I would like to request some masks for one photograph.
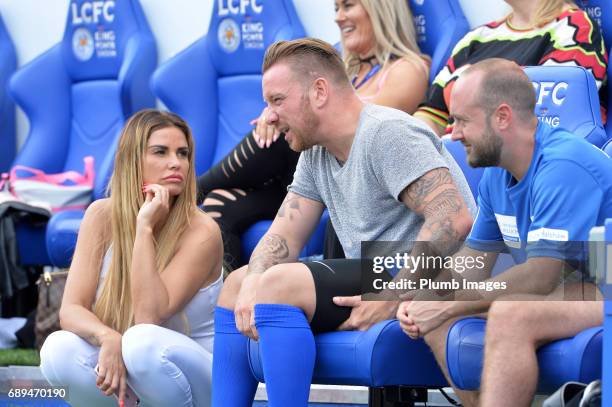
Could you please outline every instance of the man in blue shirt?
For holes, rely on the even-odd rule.
[[[450,325],[459,317],[486,313],[488,321],[480,401],[474,392],[457,391],[465,405],[496,406],[530,406],[536,388],[538,376],[536,348],[555,339],[573,336],[580,331],[602,323],[603,307],[600,301],[557,301],[582,292],[586,285],[560,284],[565,266],[581,261],[582,250],[575,250],[580,241],[587,241],[589,230],[612,216],[612,160],[604,153],[581,138],[539,122],[534,114],[535,96],[531,82],[519,66],[504,59],[489,59],[469,67],[455,83],[451,96],[451,115],[454,121],[453,138],[464,143],[469,164],[474,167],[487,167],[479,186],[479,211],[465,246],[457,255],[485,259],[483,268],[462,274],[464,278],[482,280],[490,284],[497,283],[497,290],[457,291],[453,298],[466,301],[420,301],[404,302],[397,312],[404,332],[413,338],[424,337],[445,371],[446,334]],[[518,264],[491,279],[490,273],[501,247],[508,249]],[[586,283],[594,299],[599,294],[594,285]]]

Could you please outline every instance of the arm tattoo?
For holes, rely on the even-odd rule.
[[[455,229],[452,219],[448,218],[439,218],[423,224],[423,228],[427,230],[431,235],[430,240],[435,248],[435,252],[439,253],[442,256],[446,256],[451,255],[461,248],[463,236]]]
[[[289,250],[286,239],[280,235],[271,233],[265,235],[257,245],[251,257],[249,264],[249,273],[263,273],[269,268],[277,264],[283,263],[289,256]]]
[[[464,201],[457,189],[453,187],[445,190],[434,196],[426,205],[424,209],[425,222],[422,229],[430,236],[429,240],[436,246],[437,252],[444,256],[449,255],[453,253],[460,248],[463,236],[455,226],[454,220],[456,216],[460,215],[462,209],[464,209]]]
[[[430,171],[422,176],[406,188],[406,194],[410,204],[410,207],[421,213],[421,209],[426,202],[426,198],[434,191],[439,188],[451,186],[453,185],[453,181],[449,171],[445,169],[435,169]]]
[[[277,216],[281,218],[288,216],[289,220],[293,220],[293,215],[292,210],[301,213],[300,202],[300,197],[296,196],[290,196],[288,195],[283,202],[280,207],[278,211]]]
[[[463,199],[455,188],[448,188],[435,195],[430,201],[424,203],[425,207],[423,209],[425,218],[439,216],[445,214],[455,214],[459,213],[463,205]]]
[[[407,203],[414,211],[423,215],[425,219],[421,232],[421,237],[426,237],[431,243],[431,248],[439,255],[445,256],[453,253],[460,248],[462,236],[459,230],[455,227],[454,220],[465,208],[464,200],[455,186],[449,171],[445,169],[437,169],[429,172],[411,184],[406,190]]]

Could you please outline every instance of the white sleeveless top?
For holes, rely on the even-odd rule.
[[[200,289],[182,311],[179,312],[163,323],[162,326],[181,333],[185,333],[185,316],[189,324],[187,335],[206,350],[212,353],[213,348],[214,328],[214,309],[216,305],[219,294],[223,285],[223,275],[221,271],[219,278],[208,286]],[[109,268],[112,256],[112,251],[110,246],[104,257],[99,279],[96,295],[96,301],[101,293],[104,279]]]

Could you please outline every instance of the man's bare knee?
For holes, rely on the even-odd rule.
[[[225,279],[223,287],[218,299],[217,306],[232,310],[234,309],[236,299],[240,290],[242,282],[247,274],[248,267],[246,265],[230,273],[226,279]]]
[[[531,302],[519,301],[496,301],[491,304],[488,315],[487,328],[486,336],[488,341],[494,343],[499,340],[506,341],[517,339],[526,342],[535,342],[535,337],[530,333],[534,331],[531,329],[534,316],[534,311],[530,306]]]
[[[257,295],[257,303],[266,303],[287,304],[302,308],[310,320],[314,313],[316,297],[313,278],[308,268],[304,265],[300,263],[289,263],[287,264],[280,264],[272,267],[263,274],[258,282]]]

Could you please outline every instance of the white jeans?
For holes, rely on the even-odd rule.
[[[122,339],[122,355],[128,374],[128,384],[138,395],[141,401],[140,405],[149,407],[186,406],[209,407],[210,403],[212,372],[212,354],[190,338],[173,330],[150,324],[141,324],[132,327],[125,332]],[[41,372],[52,386],[64,386],[68,388],[68,400],[74,407],[87,406],[118,406],[115,396],[107,397],[95,386],[96,376],[94,369],[98,361],[99,347],[93,346],[72,332],[64,331],[56,331],[47,338],[41,350]]]

